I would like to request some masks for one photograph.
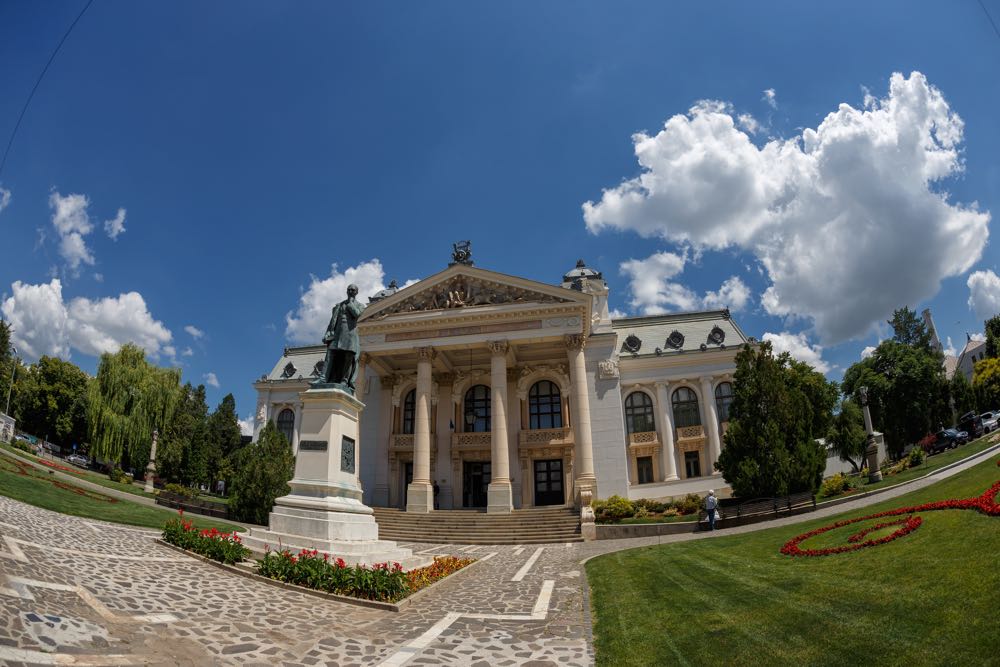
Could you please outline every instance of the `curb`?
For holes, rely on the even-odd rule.
[[[471,569],[476,565],[492,558],[493,554],[477,560],[458,571],[394,603],[390,603],[329,593],[272,579],[258,574],[247,566],[228,565],[186,550],[157,538],[155,543],[193,558],[218,569],[246,578],[258,581],[276,587],[332,601],[397,613],[401,611],[415,600],[423,596],[440,584],[449,581]]]

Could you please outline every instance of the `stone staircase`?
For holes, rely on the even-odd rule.
[[[484,511],[470,510],[437,510],[426,514],[408,513],[399,509],[374,507],[374,511],[379,530],[379,538],[401,542],[412,542],[450,544],[531,544],[581,542],[579,511],[571,507],[515,509],[511,514],[488,514]]]

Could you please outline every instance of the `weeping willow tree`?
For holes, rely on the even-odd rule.
[[[106,353],[102,355],[96,378],[89,387],[87,412],[92,455],[116,463],[125,462],[140,469],[148,458],[153,429],[158,429],[162,433],[171,419],[181,396],[179,369],[163,369],[147,363],[143,350],[132,344],[126,344],[115,354]]]

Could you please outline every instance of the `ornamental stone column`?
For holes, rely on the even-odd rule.
[[[509,449],[507,419],[507,373],[506,356],[509,346],[507,340],[487,342],[491,352],[491,481],[488,487],[487,513],[509,513],[513,510],[512,491],[509,467]]]
[[[593,497],[597,497],[597,484],[594,469],[592,435],[584,351],[586,337],[581,334],[571,334],[564,337],[568,352],[570,376],[572,389],[576,451],[574,468],[576,473],[574,488],[577,501],[582,490],[589,489]]]
[[[716,474],[714,467],[721,453],[721,446],[719,434],[719,425],[717,409],[711,376],[702,376],[700,381],[708,431],[709,455],[709,474]]]
[[[414,461],[412,482],[408,485],[406,511],[410,512],[427,513],[433,510],[433,489],[430,476],[430,424],[432,377],[432,364],[437,352],[431,347],[416,348],[418,357],[417,370],[417,380],[415,397],[414,434]]]
[[[664,481],[673,481],[678,479],[676,465],[673,421],[671,404],[669,400],[669,383],[663,382],[656,382],[657,397],[661,410],[662,437],[663,441],[661,455],[662,464],[661,468],[664,472]]]
[[[145,472],[145,480],[144,491],[147,493],[154,493],[155,489],[154,484],[154,479],[156,471],[156,467],[155,462],[156,458],[158,434],[158,430],[154,429],[152,433],[152,440],[149,460]]]

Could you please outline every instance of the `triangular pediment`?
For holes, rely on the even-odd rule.
[[[456,265],[429,278],[414,284],[379,302],[370,305],[361,316],[362,321],[379,321],[391,316],[429,311],[453,311],[509,305],[528,304],[589,304],[590,296],[571,290],[464,265]]]

